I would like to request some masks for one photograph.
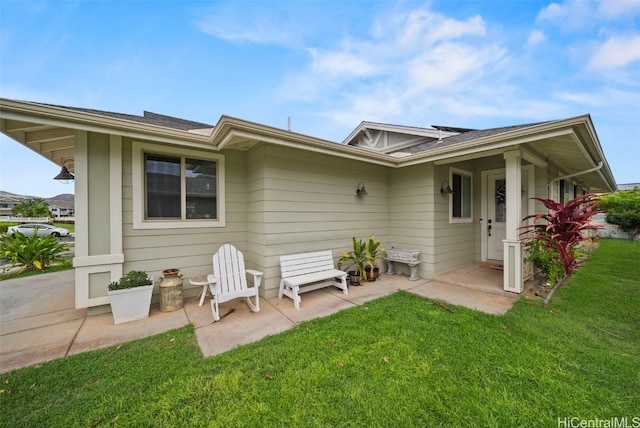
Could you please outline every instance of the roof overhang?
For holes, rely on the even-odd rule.
[[[4,99],[0,98],[0,131],[11,138],[59,165],[66,160],[73,160],[77,131],[83,131],[110,134],[144,140],[150,140],[185,147],[218,151],[225,149],[247,150],[259,143],[269,143],[394,167],[396,163],[389,156],[354,147],[345,147],[333,142],[312,137],[223,115],[213,129],[185,131],[87,112],[30,102]],[[69,169],[73,172],[73,161]]]
[[[562,176],[575,174],[574,179],[582,182],[593,191],[604,192],[614,191],[616,187],[615,180],[604,155],[589,114],[573,118],[543,123],[461,143],[406,156],[399,158],[399,166],[430,162],[438,164],[447,164],[467,160],[498,155],[505,151],[520,148],[524,159],[539,166],[552,165]],[[602,162],[602,168],[582,174],[578,173],[592,169]]]
[[[532,163],[548,163],[554,165],[561,175],[568,175],[595,167],[599,162],[603,162],[602,169],[575,178],[581,180],[594,190],[606,192],[615,190],[616,184],[605,158],[591,119],[589,115],[534,125],[401,157],[321,139],[228,116],[221,116],[214,128],[185,131],[61,107],[0,98],[0,131],[15,140],[59,165],[66,160],[73,159],[77,131],[83,131],[110,134],[144,140],[150,140],[180,146],[215,151],[228,150],[247,150],[261,143],[272,144],[361,161],[396,168],[428,162],[447,163],[492,156],[514,148],[521,148]],[[408,133],[421,128],[403,127]],[[361,126],[375,125],[364,121]]]

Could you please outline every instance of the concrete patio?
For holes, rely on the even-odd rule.
[[[256,341],[266,336],[282,332],[301,322],[328,315],[403,290],[452,305],[459,305],[492,314],[502,314],[510,309],[519,296],[501,290],[502,272],[473,265],[447,273],[436,280],[409,281],[407,276],[399,275],[389,276],[382,274],[380,280],[357,287],[351,286],[347,296],[337,289],[327,288],[303,294],[301,310],[295,310],[291,299],[260,299],[260,313],[251,313],[244,301],[240,299],[221,305],[221,313],[226,316],[214,324],[208,299],[201,307],[196,297],[186,297],[183,309],[172,312],[160,312],[158,304],[151,305],[150,318],[114,326],[111,313],[88,316],[87,309],[74,309],[74,274],[73,270],[2,281],[0,285],[0,374],[24,367],[157,334],[189,324],[194,324],[198,342],[204,356],[217,355],[240,345]]]

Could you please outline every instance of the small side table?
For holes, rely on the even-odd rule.
[[[206,275],[201,275],[190,278],[189,281],[192,285],[202,286],[202,290],[197,297],[200,298],[199,307],[203,305],[205,298],[208,292],[209,282]]]

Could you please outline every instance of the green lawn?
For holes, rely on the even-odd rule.
[[[541,308],[539,300],[521,299],[507,315],[494,316],[455,306],[452,313],[432,301],[402,292],[320,319],[298,325],[292,330],[211,358],[202,358],[193,329],[189,327],[111,348],[78,355],[1,376],[0,419],[2,426],[66,427],[115,426],[325,426],[387,426],[391,427],[474,426],[558,426],[558,418],[588,420],[627,417],[630,425],[640,413],[640,243],[605,239],[586,265],[560,288],[547,308]]]

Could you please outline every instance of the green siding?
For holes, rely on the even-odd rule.
[[[217,228],[171,229],[133,229],[132,194],[132,140],[125,137],[123,144],[123,249],[125,259],[124,272],[131,270],[145,270],[156,278],[162,276],[162,270],[170,268],[179,268],[184,278],[185,295],[196,295],[202,287],[191,287],[187,278],[212,272],[212,256],[223,243],[234,243],[241,251],[246,251],[247,241],[247,190],[245,153],[237,151],[224,152],[226,171],[226,226]],[[255,262],[246,255],[248,267],[258,268]]]
[[[280,280],[279,255],[328,249],[332,250],[337,261],[339,251],[349,251],[352,237],[365,239],[374,232],[384,248],[395,247],[418,249],[421,253],[419,275],[424,278],[433,278],[446,271],[480,259],[481,170],[504,167],[504,162],[499,156],[447,165],[422,164],[397,169],[286,147],[261,143],[246,151],[224,150],[226,169],[226,227],[215,228],[141,230],[133,229],[132,198],[132,140],[123,138],[123,249],[125,256],[124,271],[143,269],[158,279],[165,268],[179,268],[185,279],[211,272],[211,256],[223,243],[232,243],[244,252],[247,266],[265,272],[261,296],[271,298],[277,295]],[[448,181],[449,167],[473,172],[473,221],[469,223],[449,223],[449,198],[439,194],[441,182]],[[369,195],[362,198],[355,195],[359,181],[364,182]],[[186,295],[195,295],[199,290],[185,282]],[[409,272],[408,267],[399,264],[398,270]]]
[[[110,272],[101,272],[99,273],[93,273],[89,274],[89,298],[95,298],[105,296],[107,295],[108,284],[111,284]]]
[[[439,202],[434,196],[434,167],[430,164],[426,165],[417,165],[391,171],[389,198],[389,235],[394,238],[389,242],[383,243],[385,248],[394,247],[401,248],[416,249],[420,251],[419,275],[424,278],[434,278],[434,242],[433,227]],[[395,270],[408,274],[410,269],[404,264],[396,264]]]
[[[386,168],[361,162],[271,145],[260,147],[261,169],[258,163],[252,164],[259,172],[253,170],[249,175],[256,178],[252,181],[256,194],[261,194],[260,213],[263,222],[260,238],[264,248],[265,291],[267,297],[275,297],[280,279],[279,262],[280,255],[328,249],[332,250],[337,261],[339,251],[346,251],[351,248],[351,236],[366,239],[374,232],[384,247],[388,238],[388,172]],[[360,180],[364,182],[369,195],[363,198],[356,197],[356,189]]]

